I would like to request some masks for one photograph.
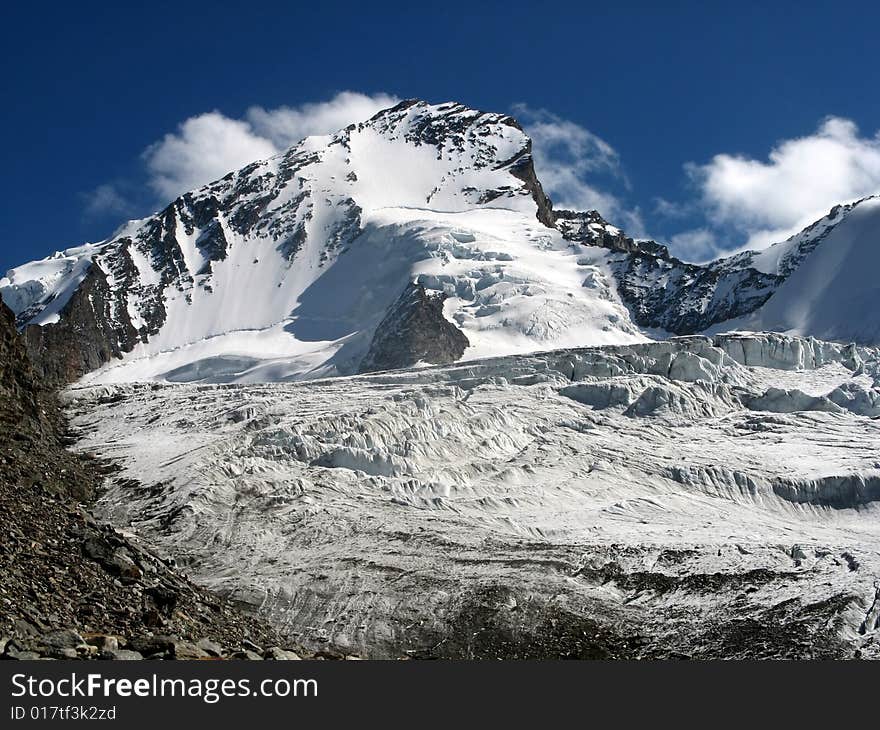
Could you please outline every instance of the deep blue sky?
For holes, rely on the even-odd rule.
[[[3,217],[0,270],[58,249],[109,235],[118,220],[84,215],[84,194],[107,181],[137,181],[142,150],[190,116],[215,109],[236,118],[252,105],[271,107],[323,100],[344,89],[444,101],[452,98],[483,109],[505,111],[520,101],[584,125],[617,149],[632,187],[630,203],[639,206],[654,235],[669,235],[679,223],[651,219],[655,196],[682,201],[691,193],[681,165],[689,161],[704,162],[720,151],[764,158],[776,141],[813,132],[822,118],[833,113],[854,120],[868,137],[880,127],[880,68],[877,42],[880,14],[878,3],[762,2],[713,3],[561,2],[284,3],[253,1],[244,3],[124,3],[67,2],[50,8],[36,2],[6,8],[0,36],[3,76],[5,161],[2,180]]]

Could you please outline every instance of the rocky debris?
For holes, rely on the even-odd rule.
[[[300,655],[292,651],[282,649],[279,647],[272,647],[265,653],[265,658],[276,660],[299,660],[301,659]]]
[[[371,345],[359,368],[362,373],[408,367],[418,363],[445,364],[454,362],[460,358],[469,344],[467,337],[454,325],[443,317],[443,303],[445,295],[429,295],[422,284],[410,283],[390,309],[375,331]]]
[[[132,650],[122,649],[107,649],[101,652],[100,657],[102,659],[125,661],[129,661],[142,660],[144,657],[138,652]]]
[[[64,421],[54,397],[30,365],[21,337],[15,332],[13,315],[0,299],[0,536],[0,654],[7,659],[111,659],[228,657],[263,646],[288,646],[282,637],[263,621],[243,614],[227,601],[197,586],[147,546],[92,517],[88,504],[112,466],[65,451]]]
[[[84,638],[75,631],[69,629],[32,635],[0,638],[0,660],[69,659],[85,660],[90,659],[134,661],[139,660],[243,660],[260,661],[264,660],[291,661],[305,658],[336,659],[350,659],[358,657],[327,653],[297,652],[277,646],[264,650],[246,639],[239,645],[221,645],[208,639],[201,639],[197,642],[186,641],[173,636],[158,635],[129,638],[100,634],[92,634]]]

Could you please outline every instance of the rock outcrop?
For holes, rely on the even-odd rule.
[[[469,344],[467,337],[443,316],[444,295],[429,295],[422,284],[410,283],[388,312],[375,331],[371,345],[359,368],[359,372],[364,373],[408,367],[418,363],[449,364],[460,358]]]
[[[84,279],[60,313],[58,321],[40,326],[32,325],[25,327],[23,333],[28,355],[38,376],[47,384],[58,386],[66,384],[131,350],[137,339],[137,334],[126,308],[120,305],[120,292],[110,289],[105,271],[93,262]]]

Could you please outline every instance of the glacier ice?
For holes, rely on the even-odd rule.
[[[581,656],[877,656],[880,633],[873,612],[880,566],[880,459],[880,420],[876,416],[878,351],[777,334],[730,334],[512,356],[369,375],[291,383],[236,385],[107,384],[78,386],[65,393],[80,449],[118,461],[122,470],[111,477],[99,504],[104,516],[175,558],[195,579],[247,605],[308,646],[337,648],[373,656],[534,656],[539,651]]]

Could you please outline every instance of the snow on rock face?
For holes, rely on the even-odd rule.
[[[172,202],[165,210],[141,221],[133,221],[111,239],[12,270],[0,283],[0,290],[14,306],[21,327],[37,324],[53,329],[50,335],[30,333],[36,355],[58,339],[68,351],[79,344],[71,334],[86,325],[102,335],[86,347],[111,361],[98,380],[273,380],[356,371],[377,325],[414,277],[431,293],[447,295],[444,314],[472,340],[472,356],[578,344],[587,338],[597,343],[642,340],[604,273],[602,256],[583,267],[552,224],[551,210],[532,169],[531,142],[510,116],[477,111],[460,105],[408,101],[330,136],[308,138],[281,155],[251,164]],[[87,272],[107,282],[106,308],[82,315],[90,305],[79,285]],[[90,357],[76,375],[95,368]]]
[[[761,252],[747,252],[702,265],[683,263],[654,241],[635,241],[596,212],[554,211],[534,172],[530,140],[512,117],[473,110],[455,102],[436,105],[411,99],[332,135],[308,138],[278,156],[253,163],[178,199],[153,216],[129,223],[110,238],[13,269],[0,282],[0,292],[16,313],[31,355],[47,379],[66,383],[86,373],[91,381],[260,382],[310,378],[359,372],[379,326],[413,281],[443,303],[442,318],[429,317],[433,329],[405,334],[411,341],[435,337],[469,345],[422,350],[431,362],[477,358],[578,346],[632,343],[673,334],[766,329],[861,343],[880,343],[876,280],[880,198],[840,207],[793,238]]]
[[[880,246],[880,198],[875,197],[832,208],[829,214],[786,241],[774,245],[762,251],[747,251],[702,265],[689,264],[672,257],[665,248],[652,242],[609,243],[608,247],[626,252],[610,258],[620,297],[626,302],[637,325],[683,334],[741,329],[750,331],[775,330],[833,340],[875,344],[879,342],[876,271]]]
[[[727,328],[749,330],[771,330],[796,334],[807,334],[823,339],[873,344],[880,342],[880,304],[880,283],[876,274],[880,266],[880,197],[872,197],[849,206],[835,208],[828,217],[787,242],[780,245],[777,268],[788,271],[788,275],[763,306],[751,313],[723,325]],[[765,266],[775,253],[772,248],[754,257],[754,265]]]
[[[100,504],[105,516],[175,556],[198,581],[247,603],[307,645],[336,647],[377,657],[415,656],[496,657],[513,647],[522,656],[546,655],[640,657],[673,655],[809,657],[877,656],[878,626],[871,613],[880,567],[878,533],[880,421],[843,406],[816,410],[811,405],[832,393],[880,395],[871,379],[880,351],[862,347],[855,365],[846,346],[799,338],[739,335],[565,350],[301,383],[249,385],[95,385],[66,391],[79,448],[121,461]]]

